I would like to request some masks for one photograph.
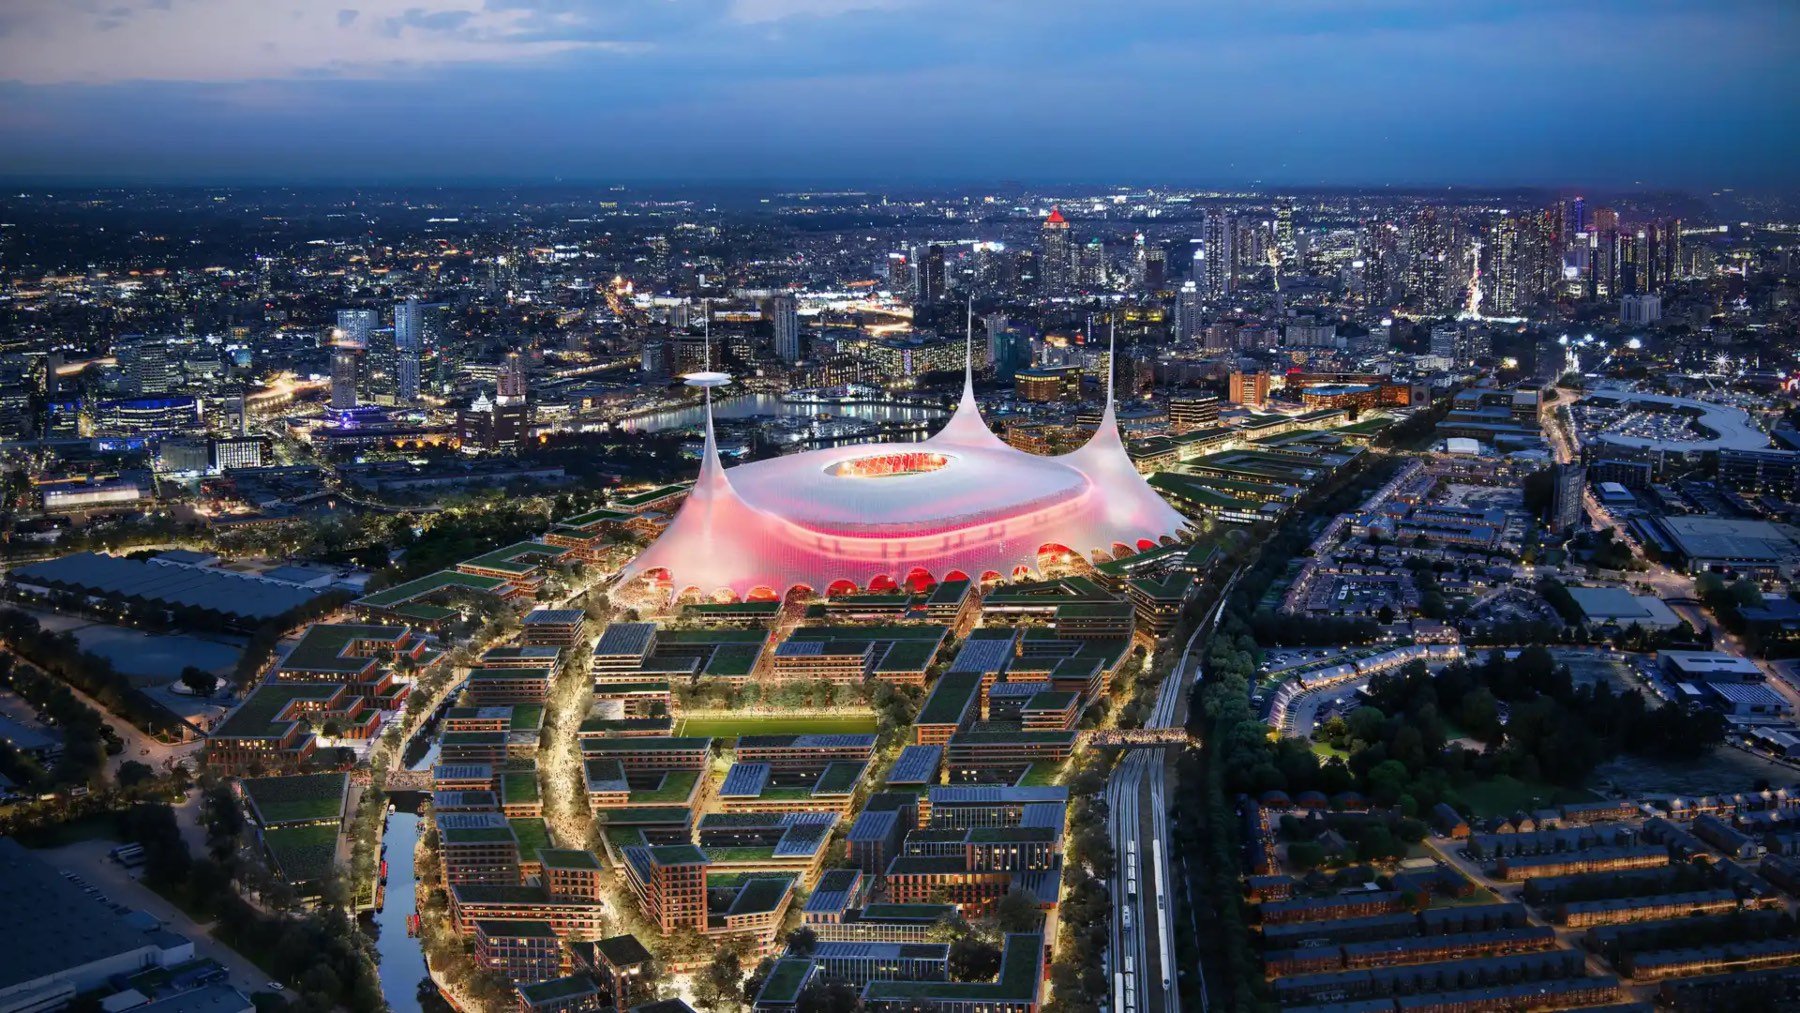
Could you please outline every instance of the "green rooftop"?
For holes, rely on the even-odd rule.
[[[544,848],[536,852],[540,863],[547,869],[596,870],[602,868],[598,858],[592,851],[576,849],[566,849]]]
[[[352,604],[373,608],[390,608],[411,602],[434,593],[455,590],[494,593],[506,586],[506,581],[498,578],[442,570],[365,596]]]
[[[264,844],[282,877],[290,883],[315,882],[325,877],[333,866],[338,842],[338,826],[334,823],[267,828],[262,833]]]
[[[505,804],[528,804],[540,801],[540,786],[535,772],[516,772],[503,774],[500,779],[502,797]]]
[[[689,801],[692,797],[702,772],[694,770],[666,771],[659,785],[655,788],[630,791],[629,805],[653,805]]]
[[[529,575],[547,563],[560,559],[568,554],[571,550],[536,541],[524,541],[490,551],[459,563],[458,567],[469,567],[486,570],[494,570],[519,576]]]
[[[345,624],[320,623],[310,626],[284,658],[279,666],[282,670],[294,672],[356,674],[377,660],[373,652],[378,644],[397,645],[407,632],[406,627],[371,624]],[[368,653],[353,655],[344,654],[353,645],[363,645]]]
[[[623,511],[605,508],[599,508],[561,520],[554,525],[554,529],[579,531],[610,523],[623,523],[633,519],[633,514]]]
[[[795,1003],[814,965],[810,959],[800,958],[781,958],[772,968],[756,998],[758,1004],[769,1002],[781,1004]]]
[[[522,856],[532,855],[539,851],[550,847],[550,837],[546,822],[540,818],[510,818],[508,822],[519,843],[519,851]]]
[[[691,483],[672,483],[643,491],[611,497],[613,505],[623,510],[634,511],[665,498],[685,492],[691,487]]]
[[[331,683],[265,683],[255,688],[245,700],[211,735],[215,738],[253,738],[276,737],[284,733],[288,722],[277,719],[295,701],[307,701],[322,704],[342,691],[342,685]]]
[[[697,864],[708,862],[710,856],[698,846],[690,844],[653,846],[648,849],[652,861],[659,865],[674,865]]]
[[[240,782],[241,790],[251,802],[261,824],[266,827],[289,823],[318,822],[337,819],[342,812],[348,780],[347,773],[335,771],[323,773],[246,779]]]
[[[1043,936],[1036,934],[1009,934],[1005,939],[999,972],[994,982],[876,981],[870,982],[864,992],[864,1000],[874,1002],[977,1002],[993,1005],[1033,1003],[1041,991]]]
[[[982,677],[979,673],[959,673],[953,672],[940,676],[916,717],[916,724],[929,725],[957,724],[968,711],[979,691]]]

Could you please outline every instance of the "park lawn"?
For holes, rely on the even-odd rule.
[[[1593,801],[1597,796],[1583,789],[1571,789],[1539,782],[1524,782],[1509,776],[1503,775],[1459,789],[1458,793],[1478,817],[1504,817],[1522,811],[1526,812],[1573,802]]]
[[[1313,752],[1322,759],[1336,757],[1347,761],[1350,755],[1348,751],[1339,748],[1325,741],[1318,740],[1309,742]]]
[[[740,735],[789,734],[828,734],[873,733],[877,727],[877,720],[873,714],[830,714],[826,715],[766,716],[756,715],[722,718],[686,718],[680,722],[675,732],[677,736],[701,736],[735,740]]]

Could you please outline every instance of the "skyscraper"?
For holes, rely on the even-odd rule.
[[[1144,290],[1151,292],[1158,292],[1164,288],[1167,276],[1166,261],[1166,252],[1161,245],[1150,245],[1144,250],[1140,282]]]
[[[1509,215],[1501,217],[1491,232],[1486,250],[1487,259],[1482,280],[1485,308],[1491,315],[1512,316],[1518,311],[1519,225],[1515,218]]]
[[[365,309],[343,309],[337,311],[336,317],[337,321],[338,340],[366,350],[369,346],[372,333],[379,325],[379,317],[375,310]]]
[[[997,381],[1012,382],[1019,371],[1031,367],[1031,349],[1028,337],[1011,323],[1003,313],[992,313],[984,317],[987,339],[988,362]]]
[[[928,305],[937,303],[944,298],[946,277],[945,256],[943,247],[938,244],[931,244],[927,249],[919,279],[920,301]]]
[[[1204,273],[1201,282],[1201,292],[1206,299],[1215,301],[1227,298],[1235,287],[1234,227],[1232,218],[1221,211],[1212,211],[1204,220],[1202,252]]]
[[[1681,264],[1681,219],[1672,217],[1663,223],[1662,232],[1660,276],[1664,287],[1687,275]]]
[[[1284,273],[1295,269],[1297,262],[1297,252],[1293,222],[1293,199],[1289,197],[1278,197],[1275,203],[1275,239],[1280,259],[1280,268]]]
[[[337,342],[331,348],[330,404],[333,410],[344,411],[356,408],[358,404],[358,363],[360,350],[346,342]]]
[[[1202,329],[1203,316],[1201,308],[1202,299],[1197,281],[1190,281],[1183,284],[1176,296],[1171,334],[1177,342],[1197,341]]]
[[[1453,224],[1433,208],[1424,208],[1414,216],[1408,236],[1408,260],[1406,282],[1406,297],[1408,302],[1430,313],[1448,312],[1457,301],[1454,258],[1455,244]]]
[[[1055,292],[1064,291],[1071,287],[1074,264],[1070,225],[1060,212],[1059,208],[1054,207],[1043,222],[1041,233],[1042,262],[1040,273],[1044,290]]]
[[[889,292],[896,298],[910,300],[914,294],[914,283],[912,266],[907,254],[899,251],[888,254],[887,271]]]
[[[420,393],[420,365],[424,342],[425,325],[423,307],[417,297],[410,296],[395,306],[394,315],[395,372],[395,392],[397,401],[402,404],[411,404],[417,401]]]
[[[1550,528],[1560,534],[1568,534],[1580,521],[1583,514],[1583,496],[1586,480],[1585,468],[1579,462],[1558,465],[1554,475],[1554,491],[1551,509]]]
[[[524,399],[527,392],[523,358],[517,351],[508,353],[496,377],[497,397],[503,399]]]
[[[776,295],[769,300],[768,308],[773,328],[773,341],[776,354],[783,362],[791,364],[799,361],[802,357],[801,339],[797,314],[797,304],[793,295]]]

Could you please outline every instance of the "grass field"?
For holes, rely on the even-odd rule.
[[[878,724],[874,715],[841,714],[820,715],[748,715],[720,718],[685,718],[678,723],[675,734],[679,736],[704,736],[733,739],[741,735],[784,734],[873,733]]]
[[[1511,777],[1503,775],[1490,780],[1459,789],[1458,793],[1470,806],[1477,817],[1499,817],[1518,812],[1550,807],[1566,803],[1593,801],[1597,796],[1584,790],[1564,788],[1548,784],[1523,782]]]

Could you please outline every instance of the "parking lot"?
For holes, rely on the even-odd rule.
[[[42,851],[41,856],[54,867],[70,874],[69,878],[96,898],[123,908],[142,911],[161,921],[166,928],[194,941],[196,956],[214,960],[227,970],[229,984],[248,995],[258,991],[269,991],[269,976],[249,960],[211,937],[207,930],[172,903],[138,881],[135,874],[112,860],[108,852],[118,844],[115,840],[99,839],[83,841]]]

